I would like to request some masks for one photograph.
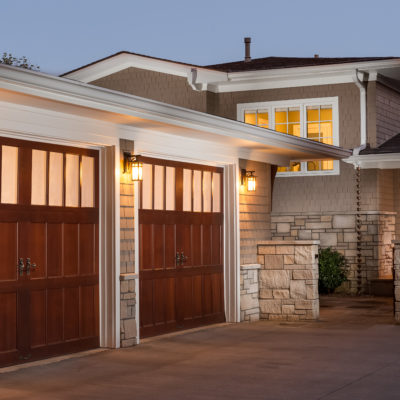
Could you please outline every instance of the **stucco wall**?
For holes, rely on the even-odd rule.
[[[256,192],[248,192],[246,187],[241,187],[239,196],[240,210],[240,264],[248,264],[257,263],[257,243],[263,240],[267,240],[271,239],[270,226],[271,200],[271,168],[269,164],[245,160],[240,160],[239,167],[249,170],[254,170],[257,178],[256,185]]]
[[[94,81],[89,83],[94,85],[131,94],[142,97],[159,101],[166,103],[204,112],[206,111],[206,102],[207,96],[206,92],[198,92],[193,90],[188,84],[186,78],[147,70],[131,67]]]

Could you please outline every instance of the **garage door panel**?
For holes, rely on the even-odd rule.
[[[165,252],[165,268],[175,268],[176,266],[176,225],[167,224],[166,226],[165,224],[165,238],[164,236],[165,242],[164,250]]]
[[[80,337],[84,338],[96,336],[97,333],[96,320],[95,314],[97,313],[95,296],[96,296],[96,286],[82,286],[80,289]]]
[[[79,227],[79,275],[90,275],[95,273],[95,228],[94,224],[80,224]]]
[[[141,322],[142,327],[152,326],[154,324],[153,309],[153,287],[154,283],[153,280],[148,279],[144,279],[141,281],[140,290],[141,295],[140,300],[140,308],[141,314],[140,313]]]
[[[164,234],[164,225],[158,224],[154,224],[153,226],[152,249],[153,247],[153,265],[152,267],[156,269],[160,269],[164,268],[164,251],[165,247]]]
[[[165,323],[166,302],[165,304],[166,292],[166,279],[156,279],[153,284],[154,288],[154,323],[156,324]]]
[[[202,274],[193,277],[193,317],[196,318],[200,318],[203,314],[203,276]]]
[[[17,342],[17,296],[16,291],[12,293],[0,293],[0,353],[16,350]]]
[[[147,225],[140,225],[140,264],[142,269],[152,269],[153,267],[153,224]]]
[[[79,266],[79,228],[78,224],[63,224],[64,229],[63,242],[64,248],[63,255],[63,259],[64,275],[69,276],[77,275]]]
[[[75,339],[79,337],[79,299],[80,297],[79,288],[76,287],[72,288],[65,288],[64,291],[64,339],[67,340]]]
[[[62,275],[62,224],[49,223],[47,226],[47,276],[50,277],[61,277]]]
[[[39,290],[35,291],[31,291],[30,296],[30,327],[31,347],[44,346],[46,343],[46,290]]]
[[[187,319],[192,319],[193,315],[193,290],[192,283],[193,279],[192,276],[188,276],[184,277],[178,277],[179,293],[179,297],[180,301],[179,308],[181,315],[179,315],[179,318],[184,320]]]
[[[221,265],[222,263],[222,254],[221,250],[222,246],[222,227],[219,225],[212,225],[212,264],[215,265]]]
[[[31,279],[38,279],[45,278],[47,273],[47,267],[46,250],[47,238],[46,223],[31,223],[27,222],[20,224],[19,233],[21,242],[24,243],[24,251],[22,251],[25,259],[30,258],[31,264],[36,264],[37,268],[30,271]]]
[[[203,245],[202,249],[203,257],[203,265],[211,265],[212,261],[211,256],[212,258],[212,241],[211,226],[209,225],[203,225],[202,228],[202,241]]]
[[[198,266],[202,265],[202,229],[201,225],[197,224],[193,224],[195,225],[192,225],[192,256],[193,254],[192,265],[194,266]]]
[[[169,324],[176,322],[176,310],[175,306],[176,302],[176,278],[167,278],[166,281],[166,285],[165,300],[164,298],[166,311],[165,315],[166,323]]]
[[[0,223],[0,282],[8,280],[12,281],[17,279],[17,262],[18,258],[17,251],[17,223]]]
[[[63,289],[61,288],[59,289],[49,289],[47,293],[47,342],[48,344],[60,342],[64,339],[63,328],[64,328],[63,313],[64,306],[63,303]]]

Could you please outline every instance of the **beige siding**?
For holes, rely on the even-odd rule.
[[[248,192],[245,188],[241,187],[239,196],[240,210],[240,250],[241,254],[240,261],[242,265],[245,264],[257,263],[257,243],[262,240],[267,240],[271,239],[270,226],[271,200],[271,168],[269,164],[262,163],[245,160],[240,160],[240,168],[250,170],[254,170],[257,177],[257,184],[255,192]]]
[[[295,212],[345,211],[351,211],[355,209],[355,178],[354,169],[351,165],[341,162],[340,165],[340,175],[331,176],[327,175],[323,176],[285,177],[276,178],[273,189],[273,197],[272,206],[273,212],[284,212],[288,211]]]
[[[378,146],[392,137],[400,133],[400,93],[381,84],[377,83],[376,92],[376,124],[377,128],[376,139],[376,145]]]
[[[94,85],[131,94],[150,99],[199,111],[205,112],[207,96],[206,92],[195,92],[188,84],[186,78],[135,68],[128,68],[97,80],[89,83]]]

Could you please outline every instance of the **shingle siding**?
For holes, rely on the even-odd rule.
[[[137,68],[130,67],[115,73],[89,83],[94,85],[131,94],[142,97],[158,101],[199,111],[206,112],[206,104],[207,96],[206,92],[198,92],[193,90],[188,84],[186,78]]]
[[[371,143],[372,147],[378,146],[394,136],[400,133],[400,93],[382,84],[378,83],[376,85],[376,143]]]
[[[269,164],[245,160],[240,160],[239,165],[241,169],[254,170],[257,178],[257,186],[255,192],[247,192],[246,187],[241,187],[239,197],[240,225],[240,259],[241,265],[257,263],[257,242],[264,240],[268,240],[271,238],[270,225],[271,203],[271,168]]]

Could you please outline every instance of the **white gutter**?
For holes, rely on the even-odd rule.
[[[360,91],[360,146],[367,145],[367,103],[366,105],[367,98],[366,87],[367,89],[368,74],[364,72],[361,72],[357,69],[356,69],[354,74],[353,79]],[[361,75],[361,80],[358,75],[359,71]],[[367,77],[367,80],[364,79]]]

